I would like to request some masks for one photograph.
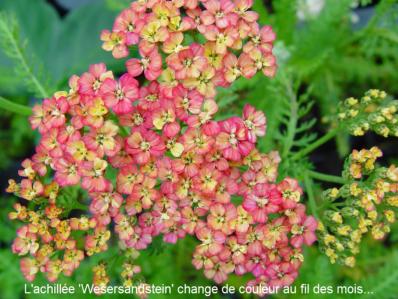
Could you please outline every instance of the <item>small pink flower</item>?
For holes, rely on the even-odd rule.
[[[222,30],[213,25],[208,25],[210,26],[205,26],[202,30],[204,35],[208,41],[215,42],[215,49],[216,53],[221,54],[225,54],[227,51],[227,49],[233,47],[235,43],[239,37],[239,32],[233,27],[228,27]]]
[[[282,180],[278,185],[278,189],[279,189],[282,195],[283,199],[283,205],[285,209],[291,209],[295,207],[300,200],[301,196],[303,193],[303,191],[299,185],[298,181],[294,179],[287,177]]]
[[[180,85],[174,89],[173,94],[174,101],[176,110],[176,116],[183,121],[186,121],[190,114],[198,114],[201,110],[202,104],[204,99],[202,95],[198,91],[194,90],[188,90],[181,85]]]
[[[112,109],[116,114],[125,114],[133,112],[133,102],[138,99],[138,83],[132,76],[128,74],[124,74],[119,80],[119,82],[109,78],[104,81],[101,87],[100,92],[104,97],[105,103],[107,107]]]
[[[120,240],[124,241],[129,240],[129,238],[133,235],[134,231],[134,229],[129,220],[129,218],[122,214],[118,214],[114,217],[115,227],[115,231],[118,235]]]
[[[271,185],[262,183],[255,186],[253,192],[249,193],[244,199],[243,203],[243,207],[251,214],[256,222],[263,223],[267,221],[269,214],[278,212],[280,209],[280,205],[282,202],[282,198],[280,193],[275,185]]]
[[[87,190],[91,192],[101,192],[105,191],[108,187],[110,183],[104,178],[105,171],[108,165],[106,161],[95,157],[94,161],[88,161],[82,162],[82,166],[79,172],[82,177],[82,187]]]
[[[180,140],[184,147],[185,151],[195,150],[196,153],[202,155],[207,153],[211,148],[214,142],[213,138],[211,138],[207,135],[203,133],[200,129],[192,128],[188,128],[182,136]]]
[[[151,81],[156,80],[160,75],[162,71],[162,59],[157,49],[146,49],[140,46],[140,51],[141,59],[133,58],[126,62],[126,66],[128,73],[134,77],[141,75],[144,71],[145,78]]]
[[[14,241],[12,245],[12,249],[13,253],[16,253],[21,256],[29,253],[33,255],[34,255],[39,248],[39,244],[37,241],[37,237],[35,233],[30,232],[28,226],[24,225],[26,226],[23,226],[17,230],[17,237]]]
[[[148,162],[151,156],[158,156],[162,155],[165,150],[165,146],[161,139],[157,134],[152,131],[147,131],[143,130],[134,132],[130,135],[126,141],[126,150],[129,154],[133,155],[134,158],[138,164],[144,164]]]
[[[44,149],[48,151],[49,155],[53,158],[58,158],[62,157],[63,154],[62,145],[58,142],[59,130],[54,128],[42,135],[42,139],[40,140],[40,144]]]
[[[185,151],[180,158],[173,160],[173,169],[177,174],[183,173],[189,177],[191,177],[195,176],[199,172],[199,168],[203,161],[203,157],[202,156],[197,154],[193,151]]]
[[[266,270],[266,274],[272,279],[269,283],[270,286],[277,287],[282,287],[291,285],[294,281],[298,274],[297,272],[291,264],[287,262],[282,262],[284,263],[276,264],[271,264]]]
[[[221,174],[218,170],[211,166],[204,166],[199,172],[197,176],[194,177],[194,188],[199,189],[197,190],[201,192],[209,195],[214,193],[218,184],[218,182],[219,178],[220,180]]]
[[[233,272],[235,268],[234,264],[230,261],[225,262],[220,260],[217,256],[213,256],[212,258],[211,256],[212,263],[207,267],[205,267],[204,274],[208,279],[213,279],[216,283],[220,284],[227,280],[229,274]]]
[[[224,205],[220,204],[215,204],[210,207],[209,215],[207,218],[207,222],[210,228],[221,231],[225,234],[228,235],[232,233],[234,229],[233,221],[237,215],[237,212],[235,206],[231,204]]]
[[[229,53],[224,56],[223,60],[224,72],[224,76],[225,80],[229,83],[233,82],[242,75],[241,62],[241,60],[245,57],[240,55],[239,60],[233,53]]]
[[[145,23],[143,16],[130,9],[127,9],[122,11],[122,12],[115,20],[113,28],[113,31],[119,32],[126,32],[126,44],[131,45],[138,44],[139,40],[139,33]]]
[[[130,164],[120,169],[119,174],[118,172],[116,183],[117,181],[117,188],[118,192],[125,194],[131,194],[131,193],[133,189],[134,185],[138,184],[142,182],[144,177],[143,175],[138,169],[136,165],[132,165]]]
[[[111,51],[113,56],[117,59],[123,58],[127,56],[128,56],[129,51],[127,45],[127,36],[125,32],[117,31],[111,32],[108,30],[103,30],[101,33],[101,39],[104,43],[103,42],[102,48],[106,51]]]
[[[223,151],[223,156],[227,159],[234,161],[240,160],[242,156],[247,156],[253,147],[253,144],[248,141],[247,138],[246,128],[241,120],[237,118],[231,118],[220,123],[221,131],[218,135],[216,139],[216,143],[218,147]]]
[[[90,206],[90,211],[94,214],[104,214],[108,212],[109,211],[112,215],[117,214],[117,212],[121,205],[123,201],[123,197],[119,194],[115,192],[102,192],[97,193],[90,194],[93,199]]]
[[[147,86],[145,86],[141,87],[140,92],[139,107],[146,111],[152,111],[160,107],[161,106],[161,102],[159,84],[157,81],[153,81]]]
[[[310,245],[315,242],[317,238],[316,239],[315,231],[318,225],[317,222],[313,216],[308,216],[301,225],[294,225],[292,229],[293,236],[291,239],[291,244],[295,247],[297,248],[302,246],[302,242],[309,246]]]
[[[253,5],[253,0],[234,0],[235,8],[234,7],[234,12],[239,15],[240,18],[249,23],[252,23],[257,21],[258,17],[258,13],[254,11],[250,11],[250,9]]]
[[[97,95],[103,82],[108,78],[113,79],[113,75],[111,71],[107,71],[105,64],[102,63],[98,64],[94,64],[89,67],[89,72],[84,73],[80,78],[78,84],[79,82],[79,92],[83,94],[92,95],[90,96]]]
[[[224,244],[225,240],[225,236],[222,232],[218,231],[214,231],[209,228],[205,226],[196,230],[196,235],[198,239],[202,242],[199,246],[200,249],[205,251],[212,255],[218,254],[222,249],[222,244]]]
[[[215,88],[215,81],[214,83],[215,75],[215,71],[212,67],[208,66],[198,75],[200,76],[196,77],[187,77],[183,82],[184,87],[191,89],[195,89],[201,93],[203,95],[207,97],[214,97],[216,93]]]
[[[218,179],[218,184],[215,190],[215,196],[216,196],[215,200],[219,203],[225,203],[225,204],[230,202],[232,196],[237,193],[238,189],[238,185],[235,181],[235,180],[226,176],[224,176],[220,179]]]
[[[244,45],[243,50],[245,53],[249,53],[253,51],[253,50],[257,48],[258,49],[262,52],[265,53],[271,53],[272,49],[272,44],[276,37],[276,36],[271,27],[269,26],[265,26],[260,29],[257,25],[255,28],[255,34],[251,36],[251,40],[250,40]]]
[[[129,240],[126,241],[126,245],[131,248],[134,248],[138,250],[146,249],[148,246],[152,241],[152,237],[150,232],[148,229],[144,229],[138,226],[136,226],[132,235],[130,236]]]
[[[159,191],[154,189],[155,183],[156,185],[156,180],[155,180],[148,177],[144,178],[143,182],[134,186],[126,205],[129,205],[130,200],[134,201],[138,200],[141,204],[141,205],[144,209],[148,209],[152,206],[155,201],[159,196]]]
[[[206,68],[207,64],[207,60],[203,55],[204,51],[202,46],[194,43],[190,45],[190,47],[182,50],[177,53],[170,55],[167,59],[168,66],[174,70],[175,72],[176,79],[181,80],[188,78],[195,78],[199,77],[202,71]]]
[[[112,121],[108,120],[104,124],[103,126],[95,130],[93,130],[82,138],[88,149],[96,152],[97,156],[102,158],[105,154],[108,156],[114,156],[119,149],[119,144],[116,142],[115,137],[117,135],[119,128]]]
[[[20,191],[19,193],[21,197],[25,199],[30,201],[39,196],[42,194],[44,189],[42,183],[39,181],[34,181],[27,179],[23,179],[21,182]]]
[[[204,133],[208,136],[214,136],[218,134],[220,130],[219,122],[212,121],[213,116],[218,110],[218,106],[213,99],[206,99],[203,103],[199,112],[195,115],[191,115],[187,118],[186,122],[189,127],[193,127],[197,128],[202,127]]]
[[[247,127],[248,140],[253,143],[255,143],[257,139],[257,136],[263,136],[265,135],[266,127],[266,119],[264,114],[262,111],[258,111],[253,107],[248,104],[247,103],[244,107],[243,112],[243,118],[246,129]]]
[[[31,282],[34,280],[36,275],[39,271],[39,266],[36,260],[31,258],[23,258],[22,260],[21,258],[20,265],[21,271],[26,279],[27,280]]]
[[[265,75],[269,77],[273,77],[275,75],[276,71],[276,61],[275,56],[272,55],[272,53],[265,53],[260,50],[256,48],[255,48],[248,54],[252,61],[251,63],[245,66],[243,72],[251,74],[255,73],[257,70],[261,70],[264,74]]]
[[[162,48],[163,52],[165,52],[167,54],[177,53],[183,49],[186,48],[182,45],[183,39],[184,41],[184,36],[182,32],[174,32],[170,34],[167,40],[163,43]]]
[[[55,163],[54,167],[56,171],[54,179],[60,186],[69,186],[76,185],[80,180],[79,169],[79,165],[74,161],[70,155],[65,155],[65,157],[57,160]]]
[[[215,24],[219,28],[227,28],[228,26],[232,26],[236,25],[238,17],[237,15],[233,13],[234,8],[234,4],[229,0],[207,0],[203,5],[205,6],[206,10],[203,11],[200,17],[203,25],[210,25]]]

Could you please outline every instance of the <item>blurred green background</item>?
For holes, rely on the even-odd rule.
[[[321,134],[332,125],[330,115],[334,114],[339,101],[350,96],[358,97],[371,88],[381,89],[398,98],[398,5],[396,1],[348,0],[255,0],[253,9],[260,13],[260,23],[272,25],[277,34],[275,50],[280,68],[277,77],[272,80],[259,75],[251,80],[239,80],[229,89],[219,91],[220,118],[241,113],[244,103],[248,102],[265,112],[268,120],[267,136],[259,141],[260,150],[280,149],[283,157],[289,155],[288,151],[297,150],[305,143],[316,138],[315,133]],[[117,74],[123,71],[124,61],[115,61],[109,53],[102,51],[99,36],[101,29],[111,28],[114,17],[131,2],[124,0],[63,0],[55,1],[33,0],[0,0],[0,10],[17,17],[19,32],[29,67],[35,75],[51,91],[65,89],[69,76],[84,72],[91,63],[104,62]],[[382,242],[376,242],[369,239],[364,240],[356,267],[352,269],[330,264],[325,256],[319,252],[316,245],[305,251],[305,261],[295,285],[303,283],[330,285],[354,284],[363,285],[366,291],[376,293],[357,297],[398,299],[398,226],[394,226],[389,236]],[[37,136],[30,128],[26,117],[20,116],[0,110],[0,185],[2,190],[0,204],[0,299],[33,298],[58,298],[58,296],[38,296],[23,294],[24,280],[19,270],[19,259],[10,252],[10,245],[15,235],[16,225],[6,218],[15,199],[3,193],[9,177],[16,177],[16,173],[22,160],[32,154]],[[195,271],[189,259],[195,243],[192,239],[187,238],[174,246],[157,241],[138,258],[147,282],[154,284],[175,284],[210,285],[201,272]],[[385,154],[384,162],[397,162],[397,139],[385,139],[369,134],[364,137],[350,138],[344,134],[322,147],[310,157],[317,169],[332,174],[340,174],[344,156],[352,149],[378,145]],[[22,104],[32,105],[38,101],[25,85],[25,81],[15,63],[0,51],[0,96]],[[313,134],[304,134],[286,151],[281,141],[285,130],[284,116],[293,94],[294,98],[308,97],[309,113],[298,121],[303,124],[314,117],[319,121],[308,126]],[[59,282],[70,284],[91,282],[91,267],[101,258],[113,264],[112,273],[121,272],[116,247],[114,243],[110,250],[87,261],[69,278],[62,277]],[[286,296],[279,294],[275,298],[335,298],[356,297],[353,295],[304,295]],[[245,278],[232,277],[228,283],[236,285],[244,284]],[[286,171],[300,178],[300,169]],[[329,186],[316,185],[317,192]],[[36,284],[45,283],[40,275]],[[149,298],[160,298],[168,296],[156,295]],[[82,298],[79,294],[70,298]],[[188,298],[204,298],[200,295]]]

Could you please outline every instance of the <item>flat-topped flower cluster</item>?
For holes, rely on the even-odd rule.
[[[260,27],[256,22],[258,14],[250,10],[253,1],[197,1],[193,0],[161,1],[136,1],[118,16],[112,32],[103,31],[104,48],[111,50],[116,58],[127,57],[131,45],[138,45],[140,57],[126,60],[127,72],[118,78],[102,64],[91,65],[87,73],[71,77],[69,92],[58,92],[35,107],[30,120],[32,128],[39,130],[41,137],[33,157],[24,161],[19,174],[23,177],[20,183],[11,180],[8,190],[23,198],[9,217],[26,223],[19,229],[12,248],[15,253],[24,257],[21,261],[22,272],[28,280],[33,280],[39,271],[44,273],[50,281],[55,281],[61,273],[71,275],[85,257],[107,250],[110,239],[118,237],[121,249],[146,249],[155,236],[162,235],[165,242],[174,243],[188,235],[196,237],[199,242],[193,254],[193,265],[198,269],[203,269],[205,276],[221,284],[232,272],[241,275],[252,272],[254,278],[248,284],[287,285],[292,283],[303,260],[302,244],[311,245],[315,240],[316,220],[305,215],[305,205],[299,203],[302,191],[296,180],[287,177],[276,183],[279,158],[278,152],[263,154],[256,149],[257,138],[266,134],[266,119],[264,113],[246,104],[241,117],[236,116],[217,121],[213,118],[219,108],[214,98],[217,86],[225,87],[241,76],[249,78],[261,69],[268,77],[275,73],[275,59],[272,53],[272,42],[275,36],[270,27]],[[89,197],[72,207],[61,203],[60,196],[72,186],[80,186]],[[101,265],[95,268],[95,283],[99,285],[108,283],[105,266]],[[133,275],[141,270],[128,263],[123,275],[131,284]],[[85,203],[89,204],[89,213],[76,213]],[[204,36],[203,42],[187,42],[187,35],[193,40],[199,39]]]
[[[161,82],[162,92],[168,96],[172,96],[172,91],[178,84],[182,84],[185,88],[198,90],[201,94],[207,97],[215,97],[215,86],[221,86],[226,87],[241,76],[251,79],[260,69],[266,75],[272,77],[276,70],[276,60],[272,52],[275,35],[270,26],[260,27],[257,22],[258,14],[250,10],[253,0],[237,0],[233,2],[229,0],[189,1],[182,0],[170,1],[146,0],[133,2],[131,7],[123,11],[116,19],[112,31],[104,30],[101,35],[104,50],[112,51],[114,58],[122,58],[128,56],[130,46],[138,45],[140,58],[134,58],[127,61],[126,66],[129,74],[134,77],[143,74],[148,81],[155,81],[158,77]]]
[[[377,146],[370,149],[354,150],[347,160],[343,174],[346,183],[339,188],[333,188],[325,191],[325,201],[332,203],[333,209],[327,209],[324,213],[324,220],[319,226],[319,240],[321,247],[332,263],[337,262],[351,267],[355,266],[355,256],[360,252],[360,242],[369,231],[374,239],[381,240],[390,232],[392,226],[396,221],[398,210],[398,168],[393,164],[388,167],[381,167],[375,162],[382,157],[382,152]]]

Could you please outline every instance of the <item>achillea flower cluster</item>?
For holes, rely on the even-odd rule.
[[[351,97],[345,100],[340,107],[339,118],[347,127],[350,133],[355,136],[361,136],[370,130],[385,137],[392,136],[398,137],[398,101],[392,99],[383,91],[372,89],[367,92],[360,100]]]
[[[125,63],[129,74],[134,77],[143,74],[146,79],[152,81],[158,79],[162,82],[161,91],[171,97],[173,88],[179,84],[188,89],[195,89],[206,97],[215,97],[215,87],[220,86],[226,87],[240,77],[251,78],[257,71],[261,71],[267,76],[273,77],[276,70],[276,60],[272,52],[275,35],[270,26],[260,27],[257,22],[258,14],[250,10],[253,0],[210,0],[202,1],[194,0],[166,1],[150,0],[134,2],[116,18],[112,31],[104,30],[101,35],[104,49],[111,52],[115,58],[128,57],[130,47],[137,44],[140,58],[131,58]]]
[[[319,227],[319,240],[322,248],[332,263],[338,262],[351,267],[355,266],[355,256],[359,251],[359,245],[364,234],[370,232],[374,239],[378,240],[383,239],[390,230],[390,226],[396,221],[398,202],[398,168],[393,165],[387,168],[376,166],[375,161],[382,156],[382,152],[376,146],[368,150],[354,150],[348,159],[343,175],[347,182],[340,189],[335,188],[325,191],[325,197],[334,205],[333,209],[326,210],[324,214],[324,220]]]
[[[279,153],[261,154],[256,148],[257,137],[265,135],[266,119],[262,112],[249,105],[244,106],[243,116],[217,121],[213,119],[218,107],[214,99],[216,86],[227,86],[240,76],[251,77],[259,69],[267,75],[273,75],[275,68],[272,46],[274,35],[270,27],[260,28],[256,22],[257,13],[250,11],[251,1],[211,1],[136,1],[118,16],[112,32],[103,32],[104,48],[112,50],[115,57],[126,57],[130,45],[138,44],[141,57],[126,61],[127,72],[118,78],[102,64],[91,65],[87,73],[69,78],[69,92],[61,91],[34,108],[30,120],[32,127],[40,132],[41,139],[32,158],[24,161],[20,173],[23,178],[19,184],[11,180],[8,190],[30,203],[28,207],[17,203],[10,217],[24,222],[12,247],[15,254],[22,255],[21,268],[27,280],[33,280],[40,270],[52,282],[61,274],[70,276],[84,258],[107,250],[109,240],[117,235],[122,249],[142,250],[148,247],[155,236],[162,235],[165,242],[173,243],[189,234],[200,240],[193,255],[193,265],[216,283],[223,283],[232,272],[240,275],[251,273],[254,278],[249,284],[288,285],[292,283],[303,260],[301,251],[304,244],[311,245],[315,240],[316,220],[305,215],[305,206],[299,202],[303,192],[295,179],[286,178],[276,183]],[[88,196],[89,212],[79,216],[73,211],[84,208],[85,201],[65,201],[65,193],[73,186],[80,186]],[[104,263],[93,268],[95,284],[101,285],[109,283]],[[128,286],[140,268],[125,262],[122,275]],[[186,35],[197,36],[196,30],[207,38],[204,44],[193,43],[188,46],[183,42]],[[140,83],[146,77],[148,84]]]

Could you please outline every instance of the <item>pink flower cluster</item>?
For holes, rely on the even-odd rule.
[[[32,158],[24,161],[20,175],[25,178],[18,184],[11,180],[8,190],[37,205],[33,209],[17,204],[9,217],[27,222],[19,230],[12,251],[22,256],[31,255],[21,260],[22,273],[31,281],[40,270],[53,282],[59,274],[70,275],[84,257],[107,250],[107,242],[112,236],[110,229],[112,224],[123,248],[146,249],[155,236],[162,235],[165,242],[174,243],[188,234],[200,240],[193,255],[193,265],[216,283],[223,283],[232,272],[241,275],[251,272],[254,278],[249,284],[288,285],[294,281],[303,259],[301,251],[303,244],[311,245],[316,239],[314,232],[317,224],[314,218],[305,215],[305,206],[299,203],[302,191],[294,179],[286,178],[277,184],[277,170],[280,159],[278,153],[261,154],[256,148],[257,137],[266,135],[266,117],[250,105],[244,105],[243,116],[217,121],[213,118],[218,108],[214,98],[216,86],[226,86],[241,75],[250,77],[261,68],[267,76],[276,70],[271,50],[274,35],[269,27],[258,28],[257,13],[250,11],[251,1],[197,1],[193,0],[159,1],[136,1],[116,19],[113,31],[101,34],[107,48],[117,57],[127,56],[129,45],[138,44],[141,58],[126,61],[127,72],[117,79],[103,64],[92,65],[85,74],[71,77],[69,92],[59,92],[34,108],[30,120],[32,127],[40,132],[41,139]],[[86,191],[90,199],[88,216],[71,217],[58,202],[66,187],[78,185]],[[183,33],[197,34],[202,32],[207,40],[204,45],[196,43],[184,47]],[[230,50],[244,50],[238,58]],[[146,77],[148,84],[139,83]]]
[[[203,95],[207,97],[215,97],[215,87],[220,86],[225,87],[229,85],[239,77],[251,78],[258,71],[262,71],[267,76],[274,76],[276,69],[276,61],[272,51],[275,35],[270,26],[260,27],[257,22],[258,14],[250,10],[253,0],[201,0],[180,0],[170,1],[146,0],[134,2],[116,18],[112,32],[106,30],[102,32],[101,38],[104,42],[103,49],[111,51],[116,59],[128,56],[130,46],[138,45],[140,58],[134,58],[127,61],[126,66],[129,74],[134,77],[144,74],[146,79],[152,81],[160,77],[162,84],[162,93],[168,96],[172,96],[172,90],[179,84],[189,89],[195,88]],[[200,43],[199,38],[205,39]]]

